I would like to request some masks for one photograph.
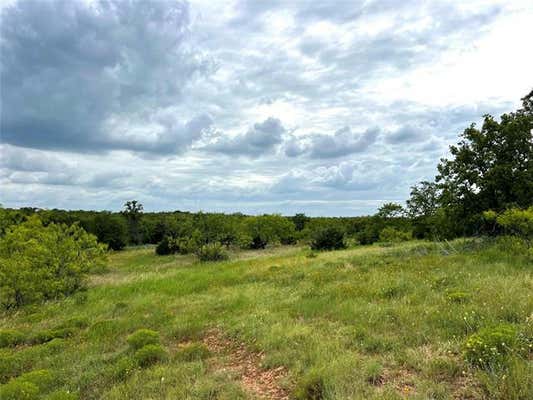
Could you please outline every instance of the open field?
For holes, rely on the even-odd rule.
[[[530,261],[524,257],[460,242],[444,246],[414,242],[393,247],[368,246],[339,251],[312,254],[299,246],[235,253],[230,261],[215,263],[197,263],[192,256],[155,256],[152,247],[133,249],[110,255],[108,271],[91,276],[89,289],[64,300],[24,308],[0,318],[0,328],[20,330],[27,339],[22,345],[0,349],[0,371],[2,382],[31,370],[48,369],[54,378],[42,390],[43,395],[62,389],[75,393],[81,399],[282,399],[295,397],[313,399],[439,399],[530,398],[533,393],[531,356],[517,358],[504,378],[467,365],[462,355],[465,339],[481,328],[506,323],[527,335],[532,333],[533,279]],[[158,331],[166,354],[159,362],[144,368],[136,367],[127,337],[141,327]]]

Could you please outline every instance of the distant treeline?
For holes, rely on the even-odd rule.
[[[171,212],[146,212],[124,208],[124,212],[92,211],[71,211],[55,209],[48,210],[31,208],[9,209],[1,209],[0,235],[11,225],[21,223],[31,215],[37,214],[45,226],[51,223],[71,225],[77,223],[86,231],[95,235],[100,242],[108,244],[111,249],[119,250],[128,245],[158,244],[165,238],[181,238],[194,241],[198,244],[219,243],[225,246],[236,246],[243,248],[259,249],[274,244],[293,244],[303,241],[311,241],[318,231],[331,227],[341,230],[346,239],[363,244],[369,244],[379,240],[380,233],[387,227],[406,232],[413,230],[412,221],[404,216],[391,216],[379,214],[373,216],[351,217],[309,217],[304,214],[297,214],[293,216],[269,215],[251,216],[238,213],[232,214],[175,211]]]

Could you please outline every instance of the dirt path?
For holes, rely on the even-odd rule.
[[[262,399],[275,400],[288,400],[289,396],[288,391],[281,386],[281,382],[287,375],[287,370],[283,367],[279,367],[272,369],[267,369],[261,368],[261,364],[264,354],[250,351],[244,344],[235,342],[223,336],[220,331],[212,330],[206,335],[203,341],[210,351],[218,355],[226,356],[222,369],[228,370],[236,374],[239,378],[241,384],[245,391]]]

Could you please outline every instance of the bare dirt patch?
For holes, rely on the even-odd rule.
[[[287,370],[282,366],[271,369],[265,369],[260,366],[264,357],[263,353],[250,351],[245,344],[236,342],[224,336],[220,331],[213,330],[208,332],[203,341],[211,352],[226,357],[223,365],[217,367],[229,371],[236,375],[240,381],[241,386],[249,393],[263,399],[276,400],[289,400],[289,394],[287,390],[281,386],[281,381],[287,377]]]

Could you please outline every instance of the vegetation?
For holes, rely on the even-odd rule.
[[[53,299],[73,293],[84,288],[88,272],[101,266],[104,258],[105,247],[97,243],[96,237],[88,234],[76,224],[70,226],[54,224],[44,226],[36,216],[31,218],[9,230],[0,240],[0,307],[5,308],[11,308],[43,300]]]
[[[282,366],[288,373],[275,383],[296,398],[350,399],[416,398],[531,399],[531,361],[533,341],[531,259],[525,246],[517,253],[507,239],[468,239],[446,243],[408,242],[386,247],[362,246],[331,252],[319,252],[311,259],[305,246],[278,247],[268,250],[233,251],[232,260],[214,263],[199,263],[189,255],[156,256],[150,247],[111,253],[107,272],[91,275],[90,290],[82,294],[3,314],[0,319],[0,329],[16,331],[6,336],[17,339],[0,350],[0,381],[3,393],[37,393],[40,399],[49,396],[75,396],[81,399],[167,398],[196,399],[228,398],[239,399],[254,397],[239,375],[225,368],[225,363],[235,350],[240,358],[245,351],[264,355],[256,367],[273,371]],[[55,378],[45,389],[21,376],[38,370],[47,370]],[[487,368],[476,359],[488,360],[484,349],[498,348],[497,368]],[[206,339],[215,329],[226,338],[217,346]],[[229,343],[238,344],[236,351]]]
[[[533,262],[533,92],[528,94],[521,109],[497,119],[487,115],[480,129],[472,125],[464,131],[458,144],[450,147],[450,157],[440,161],[435,182],[425,181],[413,186],[405,207],[396,203],[384,203],[373,216],[346,218],[311,218],[299,213],[293,216],[171,212],[145,213],[143,205],[134,200],[126,202],[122,213],[0,208],[0,399],[121,399],[126,398],[241,399],[262,396],[249,380],[264,381],[242,371],[242,363],[253,373],[268,376],[268,393],[290,394],[295,399],[385,399],[408,398],[533,399],[533,307],[531,269]],[[107,248],[110,264],[105,271]],[[157,246],[126,248],[141,244]]]

